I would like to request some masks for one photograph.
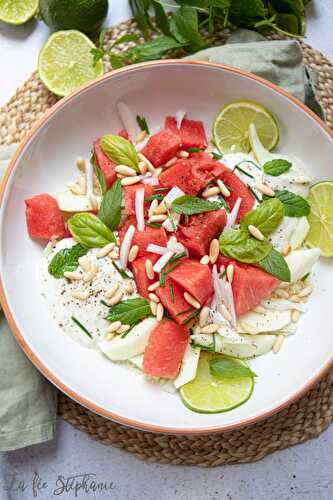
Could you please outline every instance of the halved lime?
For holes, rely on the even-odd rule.
[[[252,122],[254,124],[261,142],[266,149],[270,150],[275,147],[279,139],[279,130],[276,120],[270,111],[260,104],[253,101],[245,100],[238,100],[224,106],[219,113],[213,125],[213,136],[216,146],[223,154],[236,152],[241,152],[246,153],[250,151],[250,146],[248,134],[249,126]]]
[[[59,96],[66,95],[78,87],[94,79],[103,74],[103,65],[101,60],[93,67],[93,56],[90,50],[96,46],[93,43],[87,36],[80,32],[75,30],[69,30],[67,31],[60,31],[52,34],[40,52],[38,64],[39,76],[47,88],[52,92]]]
[[[308,197],[308,201],[311,207],[311,211],[308,217],[310,228],[306,240],[306,244],[311,247],[316,247],[320,249],[321,253],[324,257],[333,257],[333,206],[332,202],[333,198],[333,181],[324,181],[318,183],[311,187],[310,192]]]
[[[38,8],[38,0],[2,0],[0,3],[0,20],[8,23],[17,25],[25,23],[35,15]]]
[[[184,404],[190,409],[196,412],[203,413],[216,413],[228,411],[242,404],[248,400],[252,393],[254,385],[253,377],[230,378],[218,379],[211,374],[209,363],[212,358],[218,357],[217,353],[202,352],[200,358],[195,379],[180,388],[180,394]],[[241,364],[246,365],[245,361],[237,360]]]

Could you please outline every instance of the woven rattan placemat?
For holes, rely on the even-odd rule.
[[[110,421],[91,412],[78,404],[63,394],[59,393],[58,413],[67,421],[96,440],[128,451],[142,459],[164,463],[208,467],[217,465],[255,461],[274,451],[300,443],[319,435],[333,421],[333,372],[313,388],[306,396],[274,416],[254,425],[237,430],[219,434],[200,436],[172,436],[138,431]],[[58,99],[48,92],[34,73],[17,91],[7,104],[0,109],[0,144],[8,144],[21,141],[27,132],[43,113],[53,105]],[[318,71],[317,96],[324,110],[327,124],[333,129],[333,65],[316,50],[302,43],[305,64]],[[138,33],[135,22],[128,21],[109,30],[106,42],[128,32]],[[225,31],[209,40],[215,44],[223,44],[229,32]]]

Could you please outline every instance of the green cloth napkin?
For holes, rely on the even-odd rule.
[[[28,445],[42,442],[54,438],[56,418],[56,389],[43,378],[25,356],[17,344],[9,329],[6,320],[2,317],[0,321],[0,451],[17,449]],[[267,41],[259,34],[245,30],[239,30],[230,37],[227,45],[212,48],[201,51],[187,58],[192,59],[223,63],[252,72],[269,80],[303,101],[322,117],[322,111],[315,99],[313,88],[313,83],[316,77],[315,73],[310,73],[304,68],[301,49],[296,41]],[[0,168],[4,169],[10,155],[15,147],[0,147]]]

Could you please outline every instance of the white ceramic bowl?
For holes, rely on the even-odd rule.
[[[84,348],[63,333],[52,319],[41,295],[37,275],[37,268],[43,248],[27,236],[24,211],[24,200],[32,195],[45,192],[56,192],[72,179],[76,156],[89,156],[92,141],[101,134],[118,131],[121,127],[115,108],[117,101],[123,100],[138,114],[145,116],[153,131],[158,129],[166,115],[175,113],[179,108],[187,110],[192,118],[204,120],[208,133],[221,106],[235,99],[254,99],[273,111],[279,120],[281,134],[279,150],[300,156],[317,180],[332,178],[333,139],[324,124],[303,105],[266,81],[232,68],[207,63],[170,61],[161,61],[124,68],[107,75],[63,99],[45,115],[20,147],[12,162],[2,188],[1,199],[1,285],[2,304],[15,336],[30,359],[49,380],[74,399],[94,411],[119,422],[146,430],[175,433],[200,433],[220,431],[251,423],[274,413],[300,396],[316,382],[332,364],[333,336],[330,315],[332,308],[333,278],[333,263],[322,260],[316,267],[315,290],[311,298],[309,312],[302,316],[296,335],[287,339],[283,348],[277,355],[269,354],[252,361],[251,366],[258,375],[253,395],[243,406],[226,413],[205,415],[192,412],[183,405],[179,397],[162,391],[158,386],[147,382],[125,367],[110,362],[100,354]]]

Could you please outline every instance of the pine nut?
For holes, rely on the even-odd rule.
[[[184,292],[184,298],[186,301],[187,302],[195,308],[198,309],[202,308],[201,307],[200,303],[192,296],[187,292]]]
[[[88,299],[89,295],[89,292],[87,291],[72,291],[71,293],[72,297],[77,299],[80,300],[84,301],[84,300]]]
[[[167,212],[167,208],[164,202],[162,201],[157,207],[154,212],[154,216],[155,215],[163,214]]]
[[[232,317],[229,311],[224,304],[220,304],[220,305],[219,309],[222,315],[227,321],[231,322],[232,318]]]
[[[96,275],[98,270],[97,264],[93,263],[90,268],[88,272],[83,276],[83,281],[86,283],[90,282]]]
[[[292,322],[297,323],[299,321],[300,317],[300,312],[297,310],[293,310],[291,316]]]
[[[274,292],[275,295],[280,298],[284,299],[288,299],[289,297],[289,295],[287,291],[283,289],[276,289]]]
[[[80,157],[78,157],[76,161],[76,165],[79,170],[85,172],[85,161]]]
[[[249,225],[248,228],[248,230],[253,237],[260,241],[262,241],[266,238],[265,237],[260,230],[256,227],[252,225]]]
[[[292,295],[290,298],[290,301],[296,303],[300,303],[301,301],[301,300],[298,295],[294,294],[296,295]]]
[[[125,165],[120,164],[115,167],[115,170],[116,172],[125,176],[133,176],[137,175],[136,171],[132,168]]]
[[[105,338],[107,339],[105,340],[111,341],[114,336],[114,334],[112,333],[107,333]]]
[[[109,254],[114,248],[115,247],[115,243],[112,242],[104,246],[100,251],[96,253],[96,256],[98,259],[103,258]]]
[[[147,171],[148,170],[147,167],[146,163],[144,161],[140,161],[138,164],[139,169],[141,174],[145,174]]]
[[[209,308],[205,306],[201,309],[199,317],[199,323],[200,327],[204,327],[206,324],[208,320],[209,310]]]
[[[213,333],[217,331],[218,329],[218,325],[214,323],[211,323],[201,328],[201,333],[206,334]]]
[[[149,222],[165,222],[163,221],[167,220],[168,216],[164,214],[159,214],[161,215],[153,215],[149,218]]]
[[[133,292],[134,294],[134,288],[132,284],[131,283],[127,283],[129,284],[126,284],[124,288],[127,293],[131,295]]]
[[[259,314],[264,314],[266,313],[266,309],[262,306],[259,305],[257,306],[252,310],[255,312]]]
[[[151,202],[148,212],[148,216],[149,218],[154,215],[154,213],[156,209],[158,206],[158,201],[159,200],[155,199]]]
[[[88,272],[91,266],[91,263],[89,259],[86,255],[84,255],[78,259],[79,264],[83,271]]]
[[[155,294],[154,293],[150,293],[149,292],[148,297],[150,300],[151,301],[157,303],[161,302],[160,301],[159,297]]]
[[[154,316],[156,316],[157,312],[157,303],[152,301],[151,300],[149,304],[150,304],[151,311]]]
[[[226,197],[229,197],[231,193],[230,192],[228,188],[225,185],[222,180],[218,179],[217,182],[219,189],[222,195]]]
[[[76,183],[72,183],[68,185],[68,186],[71,192],[75,195],[84,195],[85,193],[85,191]]]
[[[148,170],[153,173],[155,172],[155,168],[151,162],[141,153],[138,153],[138,156],[141,161],[144,161]]]
[[[111,252],[108,255],[108,257],[112,260],[117,260],[119,258],[119,254],[117,250],[115,250]]]
[[[234,270],[234,266],[231,264],[229,264],[226,269],[226,273],[228,281],[229,281],[231,284],[233,280]]]
[[[135,143],[137,144],[141,142],[145,139],[147,135],[147,131],[145,130],[141,130],[143,131],[140,131],[134,140]]]
[[[276,340],[272,348],[272,350],[275,354],[278,353],[282,346],[284,339],[284,335],[280,334],[281,335],[278,335]]]
[[[178,160],[179,159],[176,156],[172,158],[165,164],[166,169],[167,168],[168,168],[174,165]]]
[[[209,256],[211,264],[215,264],[218,258],[219,254],[219,242],[217,239],[213,239],[210,244],[209,252]]]
[[[115,305],[121,301],[123,295],[122,291],[121,291],[117,293],[107,301],[110,306]]]
[[[124,325],[121,325],[119,329],[118,328],[117,333],[122,334],[126,332],[130,329],[131,326],[127,324],[122,324]]]
[[[106,299],[110,299],[117,291],[119,288],[119,283],[115,283],[107,292],[105,292],[104,296]]]
[[[256,186],[257,190],[263,194],[268,195],[266,196],[274,197],[275,195],[274,191],[268,186],[262,183],[257,183]]]
[[[107,331],[109,333],[111,333],[117,331],[121,326],[122,325],[120,321],[117,321],[113,322],[108,326]]]
[[[148,287],[148,291],[152,292],[156,290],[160,285],[159,281],[156,281],[156,282],[152,284],[149,286]]]
[[[70,280],[80,280],[84,277],[83,276],[81,273],[77,272],[65,271],[64,273],[64,277]]]
[[[156,317],[157,321],[161,321],[163,318],[164,312],[164,308],[162,304],[158,302],[156,312]]]
[[[190,154],[189,153],[188,151],[182,150],[178,152],[177,155],[180,158],[188,158]]]
[[[126,177],[121,180],[121,185],[123,186],[127,186],[132,185],[137,183],[142,180],[141,179],[140,176],[136,176],[138,175],[131,177]]]
[[[204,198],[208,198],[209,197],[218,195],[220,193],[220,189],[217,187],[210,187],[212,188],[207,188],[203,191],[202,195]]]
[[[136,258],[138,254],[139,250],[139,246],[137,245],[133,245],[130,250],[128,256],[128,260],[129,262],[133,262]]]
[[[313,287],[312,286],[308,286],[306,287],[298,293],[298,297],[301,298],[307,297],[308,296],[312,293],[313,289]]]
[[[202,257],[200,261],[200,263],[206,265],[210,263],[210,257],[207,255],[206,255]]]
[[[146,259],[145,266],[146,270],[146,274],[149,279],[154,279],[154,272],[152,263],[150,259]]]
[[[289,255],[290,251],[291,253],[292,248],[290,244],[288,243],[283,249],[281,253],[282,253],[283,256],[285,256]]]

